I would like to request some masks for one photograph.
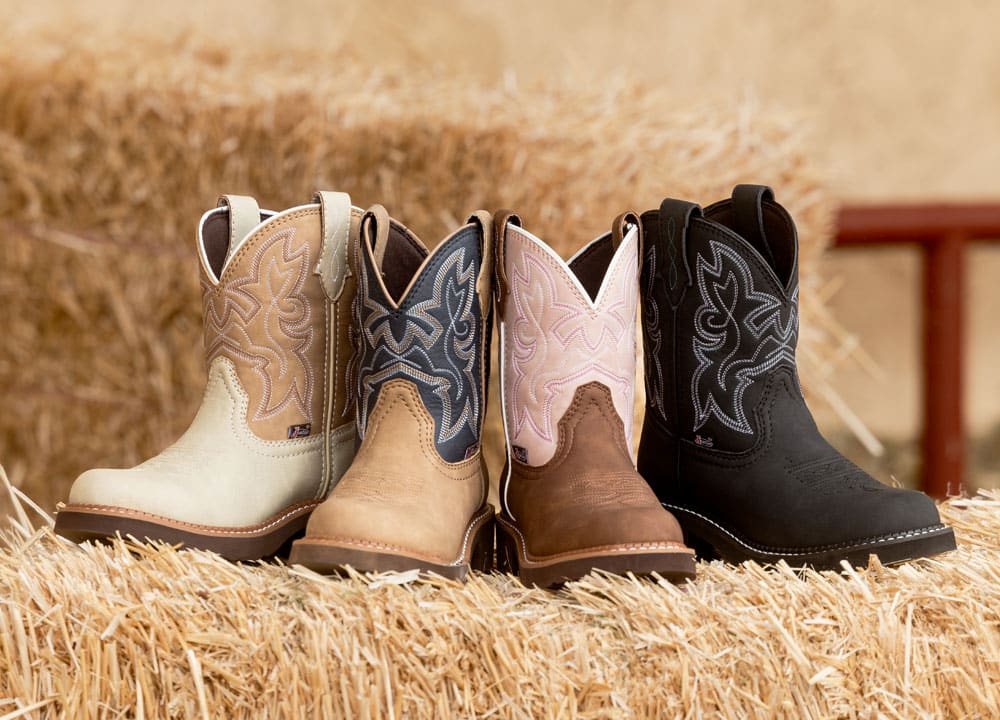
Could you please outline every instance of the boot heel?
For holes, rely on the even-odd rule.
[[[484,573],[488,573],[493,570],[494,560],[494,545],[495,523],[492,517],[479,528],[473,541],[470,563],[470,569]]]
[[[514,538],[504,526],[501,522],[496,522],[496,568],[498,572],[507,573],[513,575],[518,575],[519,571],[519,562],[518,557],[517,544]]]
[[[697,559],[705,561],[719,560],[723,559],[722,555],[718,552],[712,543],[692,531],[689,525],[681,523],[684,536],[684,541],[686,545],[695,551]]]

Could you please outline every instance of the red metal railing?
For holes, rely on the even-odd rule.
[[[1000,204],[845,206],[839,211],[835,247],[863,247],[906,244],[921,248],[923,256],[923,449],[922,488],[935,497],[961,493],[965,477],[965,446],[963,405],[964,249],[971,240],[1000,240]]]

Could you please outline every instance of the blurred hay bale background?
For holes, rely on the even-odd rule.
[[[138,36],[88,38],[63,32],[54,44],[15,38],[0,49],[0,224],[6,240],[0,248],[0,303],[4,309],[0,353],[0,456],[16,484],[50,509],[79,472],[92,466],[127,466],[150,456],[173,440],[192,418],[204,381],[194,238],[197,217],[223,192],[254,194],[266,208],[279,209],[306,201],[316,187],[346,189],[362,207],[378,201],[432,244],[475,208],[513,207],[565,257],[606,227],[624,207],[651,208],[665,193],[707,202],[726,196],[735,182],[756,180],[771,183],[800,222],[804,290],[802,353],[807,387],[826,397],[824,361],[837,355],[841,339],[824,311],[816,265],[829,233],[830,205],[817,175],[803,156],[798,119],[772,109],[765,114],[747,102],[664,111],[668,98],[626,85],[569,93],[546,88],[480,87],[431,75],[392,76],[372,73],[350,60],[334,63],[324,56],[261,46],[253,56],[241,56],[208,34],[188,33],[175,40]],[[487,441],[496,467],[502,442],[494,407]]]
[[[146,546],[79,547],[53,537],[46,520],[26,508],[0,544],[0,712],[6,717],[205,717],[240,718],[360,717],[643,718],[998,717],[1000,697],[1000,493],[951,500],[941,506],[943,518],[957,529],[959,551],[892,570],[874,563],[867,571],[794,573],[786,565],[769,572],[756,565],[700,564],[698,582],[685,586],[592,575],[555,593],[525,588],[508,576],[475,574],[466,586],[446,581],[410,583],[407,574],[328,580],[297,567],[234,565],[210,554]]]

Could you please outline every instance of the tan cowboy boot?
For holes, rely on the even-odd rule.
[[[419,569],[452,578],[464,579],[469,569],[488,570],[492,563],[494,509],[487,503],[488,479],[479,442],[485,413],[491,320],[492,222],[488,214],[478,213],[431,252],[405,227],[391,219],[380,205],[366,213],[355,249],[359,283],[354,316],[358,330],[357,415],[361,443],[353,463],[331,495],[310,518],[305,537],[294,544],[290,560],[325,573],[348,566],[364,571]]]
[[[351,355],[350,310],[356,286],[346,257],[349,238],[361,215],[345,194],[322,192],[309,204],[278,213],[262,212],[251,197],[223,196],[219,207],[203,215],[197,236],[203,293],[208,380],[200,410],[183,436],[159,455],[132,469],[90,469],[75,481],[67,504],[57,513],[56,532],[75,540],[98,539],[118,534],[212,550],[234,560],[270,556],[305,526],[307,518],[348,466],[354,453],[354,416],[344,380]]]
[[[613,229],[584,248],[567,264],[540,240],[521,228],[515,215],[498,215],[497,289],[501,329],[501,385],[509,460],[501,485],[502,512],[497,519],[498,568],[518,574],[523,583],[549,587],[598,569],[619,573],[657,573],[676,581],[695,576],[694,552],[684,545],[680,528],[635,469],[631,443],[636,362],[636,318],[641,237],[638,220],[632,213],[617,218]]]

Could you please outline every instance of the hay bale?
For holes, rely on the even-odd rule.
[[[327,579],[296,566],[231,564],[209,553],[115,543],[108,547],[76,546],[54,537],[47,517],[21,505],[24,496],[8,488],[19,518],[0,545],[0,713],[34,713],[31,717],[429,717],[470,716],[522,717],[997,717],[1000,707],[1000,492],[944,502],[940,511],[959,536],[957,552],[894,569],[874,563],[865,571],[795,573],[786,566],[767,571],[756,565],[699,564],[697,582],[686,586],[609,576],[589,576],[555,593],[525,588],[509,576],[475,575],[466,586],[443,580],[415,582],[406,574]],[[0,494],[7,482],[0,468]]]
[[[193,30],[178,41],[82,33],[73,26],[45,41],[14,37],[0,48],[0,167],[0,304],[4,309],[4,338],[0,346],[0,454],[15,481],[47,508],[65,497],[70,481],[86,467],[132,465],[170,443],[192,418],[203,384],[199,294],[192,238],[197,217],[222,192],[250,192],[275,210],[305,201],[316,187],[344,188],[361,206],[380,201],[424,237],[434,241],[476,208],[514,207],[565,256],[608,226],[612,216],[625,207],[651,208],[665,193],[707,202],[725,196],[736,181],[763,180],[774,185],[801,225],[803,285],[803,367],[807,388],[823,387],[823,363],[839,342],[818,301],[816,261],[827,240],[831,204],[804,156],[795,118],[757,111],[751,103],[672,109],[662,95],[626,86],[575,92],[475,87],[432,76],[392,77],[369,73],[348,59],[264,47],[244,56]],[[502,439],[496,406],[491,408],[485,442],[497,470]],[[336,72],[303,74],[301,68],[336,67]]]

